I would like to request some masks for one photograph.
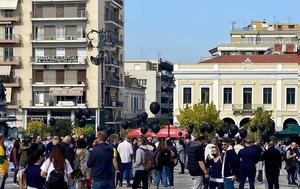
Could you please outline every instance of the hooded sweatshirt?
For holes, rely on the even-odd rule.
[[[91,170],[91,175],[94,181],[98,182],[109,179],[111,180],[112,178],[112,168],[113,154],[113,150],[112,146],[107,143],[101,143],[96,145],[90,154],[87,164],[87,165]]]
[[[139,147],[136,152],[136,157],[135,162],[133,166],[135,169],[136,170],[144,170],[144,163],[146,152],[147,149],[148,151],[148,147],[145,145],[143,145]]]

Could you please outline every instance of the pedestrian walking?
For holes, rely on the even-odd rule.
[[[274,144],[273,142],[269,142],[267,150],[263,152],[261,160],[265,161],[265,171],[266,177],[268,184],[268,188],[271,189],[279,189],[279,179],[280,171],[282,163],[282,157],[280,152],[276,149],[275,150]]]
[[[184,150],[185,145],[184,141],[182,137],[182,132],[179,133],[179,138],[176,142],[176,149],[179,157],[179,161],[181,170],[179,173],[180,174],[184,174],[185,166],[184,160],[185,158],[185,148]]]
[[[229,139],[225,139],[221,142],[223,153],[223,157],[222,172],[222,176],[224,180],[224,189],[234,189],[234,180],[236,180],[239,174],[239,160],[238,156],[233,148]]]
[[[188,155],[188,161],[187,170],[188,168],[190,174],[193,178],[193,189],[201,189],[203,185],[203,181],[204,179],[208,179],[208,173],[206,169],[204,161],[205,161],[204,154],[204,150],[203,146],[205,139],[205,137],[203,136],[198,136],[195,141],[191,143]]]
[[[172,139],[171,140],[170,138],[166,140],[166,143],[167,147],[171,152],[171,158],[172,162],[168,167],[169,171],[167,172],[169,173],[168,176],[168,180],[170,184],[171,189],[173,186],[174,188],[174,168],[178,163],[178,157],[179,159],[178,153],[175,146],[174,145]]]
[[[14,166],[13,181],[15,183],[17,183],[17,175],[19,168],[19,154],[18,152],[20,148],[20,143],[18,139],[14,141],[13,147],[10,153],[10,157],[9,158],[10,162],[12,162]]]
[[[295,180],[296,164],[297,162],[296,157],[297,145],[294,141],[288,149],[287,148],[286,157],[286,165],[285,169],[287,170],[287,176],[288,184],[294,185],[298,185],[297,184]]]
[[[90,154],[87,164],[87,165],[91,170],[91,175],[93,179],[93,184],[92,189],[112,189],[112,180],[114,177],[112,173],[113,159],[113,150],[112,146],[107,143],[108,136],[105,131],[101,131],[97,133],[97,143],[94,148]]]
[[[132,163],[133,149],[132,144],[131,144],[129,139],[126,137],[118,146],[117,150],[120,156],[121,161],[120,170],[120,176],[119,180],[120,180],[119,186],[122,187],[123,180],[124,178],[127,182],[127,187],[131,187],[132,186],[130,182],[130,181],[132,177]]]
[[[240,162],[240,173],[239,180],[240,184],[239,185],[239,189],[244,189],[244,186],[247,178],[248,178],[250,189],[254,189],[255,187],[254,182],[255,184],[256,169],[256,165],[260,159],[261,154],[257,150],[254,146],[253,148],[251,141],[248,139],[246,139],[245,142],[245,147],[239,151],[238,155]]]
[[[85,189],[86,184],[86,180],[90,177],[89,170],[87,166],[88,156],[89,158],[89,152],[87,149],[87,144],[84,139],[78,139],[76,143],[77,145],[75,161],[74,172],[73,172],[74,174],[76,186],[77,186],[76,189]]]
[[[23,139],[21,142],[19,151],[18,152],[20,158],[19,161],[19,169],[24,169],[27,164],[28,160],[28,153],[29,145],[27,140]]]
[[[136,151],[136,155],[135,162],[133,165],[133,166],[135,169],[136,170],[132,187],[133,189],[137,189],[139,186],[142,181],[142,188],[144,189],[148,189],[148,179],[149,173],[145,168],[144,164],[146,156],[146,153],[148,150],[146,143],[146,138],[144,137],[139,137],[137,141],[138,148]]]
[[[26,179],[26,183],[27,189],[44,189],[45,183],[45,178],[41,176],[41,166],[43,159],[43,155],[40,151],[36,151],[35,153],[31,155],[28,161],[28,164],[25,170],[24,174]],[[20,175],[22,180],[22,178],[23,176]]]

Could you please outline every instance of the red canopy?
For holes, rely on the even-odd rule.
[[[142,135],[141,130],[140,132],[140,128],[136,128],[138,129],[135,129],[132,131],[128,133],[128,137],[138,137]],[[149,131],[145,134],[147,135],[143,135],[146,137],[155,137],[156,136],[152,131],[148,130]]]
[[[183,130],[173,125],[170,125],[170,137],[173,138],[179,138],[179,132],[183,132],[182,133],[183,138],[186,134],[187,133]],[[157,133],[157,137],[164,138],[168,137],[168,126],[166,126]]]

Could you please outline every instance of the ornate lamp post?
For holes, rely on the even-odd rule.
[[[98,92],[98,111],[99,115],[98,116],[97,125],[98,125],[103,128],[105,127],[105,86],[104,88],[105,80],[104,76],[105,72],[105,67],[104,69],[107,53],[116,49],[116,46],[113,41],[108,41],[107,37],[106,36],[106,32],[102,29],[98,31],[93,29],[87,34],[87,36],[88,42],[87,47],[90,52],[94,49],[98,49],[98,53],[96,57],[92,56],[90,57],[91,63],[97,66],[98,66],[98,73],[101,73],[101,79],[98,83],[98,91],[100,88],[101,92],[101,97],[100,96],[100,92]],[[96,44],[93,44],[95,37],[92,36],[96,34],[97,36]],[[101,98],[101,102],[99,99]]]

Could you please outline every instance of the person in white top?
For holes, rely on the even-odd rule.
[[[131,143],[130,143],[128,138],[126,137],[123,142],[121,142],[118,146],[117,150],[120,156],[121,162],[120,182],[119,186],[122,187],[123,177],[127,182],[127,187],[131,187],[130,181],[132,176],[132,164],[133,148]]]
[[[64,157],[64,153],[62,148],[59,146],[54,146],[50,154],[48,159],[42,164],[41,169],[41,176],[45,178],[46,178],[46,185],[52,171],[55,170],[63,171],[64,173],[64,181],[63,183],[59,183],[59,187],[58,188],[56,187],[55,189],[67,188],[69,182],[70,184],[71,180],[71,174],[73,171],[73,170],[68,160]]]

